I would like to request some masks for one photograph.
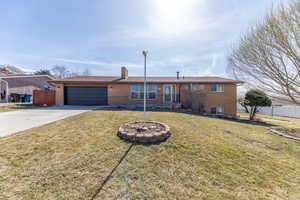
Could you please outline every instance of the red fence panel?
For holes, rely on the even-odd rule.
[[[51,106],[55,105],[55,90],[34,90],[33,93],[33,103],[34,105],[45,106]]]

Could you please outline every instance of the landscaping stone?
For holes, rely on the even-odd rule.
[[[135,122],[130,122],[120,127],[117,134],[119,137],[123,139],[131,142],[146,143],[157,143],[162,142],[169,138],[171,135],[169,126],[163,123],[152,121],[145,121],[147,122],[142,121],[139,121]]]

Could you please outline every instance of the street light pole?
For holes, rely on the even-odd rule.
[[[143,53],[144,57],[144,121],[147,121],[146,109],[146,105],[147,91],[147,87],[146,83],[147,85],[146,81],[147,83],[146,74],[146,60],[148,52],[146,51],[141,52]]]

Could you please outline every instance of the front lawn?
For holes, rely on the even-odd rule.
[[[156,145],[132,145],[121,140],[115,135],[119,126],[130,121],[143,119],[143,113],[138,111],[111,111],[99,110],[85,113],[63,120],[18,134],[0,139],[0,199],[93,199],[103,200],[108,199],[208,199],[242,199],[246,200],[255,199],[283,199],[296,200],[300,199],[300,142],[269,134],[266,126],[243,123],[203,117],[191,114],[167,112],[149,112],[149,119],[167,123],[171,128],[172,135],[167,142]]]
[[[268,123],[272,123],[273,125],[286,127],[291,128],[299,128],[300,130],[300,119],[298,118],[293,118],[281,116],[272,115],[274,116],[267,114],[257,113],[256,116],[256,118],[260,119],[260,120]],[[249,118],[249,114],[242,110],[239,110],[237,114],[243,118]]]
[[[28,109],[36,107],[33,104],[29,103],[0,103],[0,112],[4,112],[17,110],[22,109]]]

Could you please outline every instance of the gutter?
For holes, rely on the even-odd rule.
[[[86,84],[111,84],[115,83],[120,84],[133,84],[137,83],[142,85],[143,81],[65,81],[55,80],[51,80],[47,82],[49,82],[57,84],[66,84],[70,83],[79,84],[77,83]],[[243,83],[239,81],[233,82],[206,82],[188,81],[154,81],[148,80],[148,83],[165,84],[186,84],[190,83],[209,84],[241,84]]]

